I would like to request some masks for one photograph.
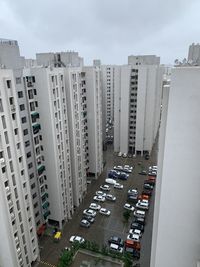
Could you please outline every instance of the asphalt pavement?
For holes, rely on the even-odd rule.
[[[83,237],[88,240],[93,241],[101,245],[103,244],[107,244],[107,240],[113,235],[118,236],[125,240],[128,233],[131,220],[131,217],[128,224],[124,223],[123,214],[124,210],[123,206],[127,201],[127,191],[131,188],[137,188],[140,194],[142,191],[144,181],[147,177],[143,175],[139,175],[138,173],[143,168],[147,168],[151,165],[156,165],[157,149],[155,145],[152,154],[149,160],[145,160],[142,156],[138,156],[135,158],[125,158],[119,157],[113,153],[113,148],[110,144],[104,152],[104,159],[106,162],[103,172],[97,180],[93,180],[88,186],[87,194],[84,200],[74,214],[72,219],[66,223],[62,231],[62,237],[59,243],[53,243],[53,236],[43,236],[39,241],[41,252],[41,262],[37,264],[39,267],[48,266],[56,266],[63,249],[67,246],[70,246],[69,239],[71,235],[78,235]],[[119,183],[123,184],[124,186],[123,190],[114,189],[112,185],[110,193],[117,197],[115,202],[110,202],[106,200],[101,206],[111,210],[111,216],[105,216],[98,213],[93,224],[87,229],[79,226],[83,210],[89,207],[90,203],[93,202],[93,197],[96,191],[100,189],[100,185],[104,184],[107,176],[107,172],[116,165],[125,165],[136,166],[126,182],[119,179]],[[147,221],[141,243],[142,245],[140,263],[142,267],[150,267],[150,261],[151,243],[152,235],[153,213],[154,203],[154,191],[150,203],[150,208],[147,215]]]

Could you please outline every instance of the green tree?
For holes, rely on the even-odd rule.
[[[124,211],[123,216],[125,223],[128,223],[130,216],[130,212],[131,211],[128,210]]]

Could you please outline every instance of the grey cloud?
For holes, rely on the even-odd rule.
[[[183,0],[167,0],[169,1],[153,0],[149,1],[143,0],[138,1],[134,0],[75,0],[71,1],[67,0],[50,1],[50,0],[35,1],[19,0],[4,0],[5,4],[22,28],[22,32],[17,35],[21,37],[20,43],[24,52],[29,54],[37,52],[50,50],[54,51],[70,49],[79,50],[81,55],[90,60],[95,57],[102,58],[104,62],[109,63],[122,63],[122,59],[126,63],[127,54],[133,54],[137,51],[142,54],[140,47],[144,51],[159,51],[170,54],[170,51],[166,51],[165,45],[162,46],[162,37],[166,42],[170,42],[164,35],[172,35],[173,25],[175,25],[184,18],[191,6],[198,2],[195,0],[191,1]],[[16,37],[15,27],[12,29]],[[29,40],[25,39],[28,35]],[[34,44],[31,48],[30,43]]]

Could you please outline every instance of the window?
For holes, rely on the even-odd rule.
[[[34,98],[33,93],[33,92],[34,91],[30,90],[29,89],[28,94],[29,99],[33,99]]]
[[[27,120],[26,117],[22,117],[21,119],[22,123],[26,123]]]
[[[21,111],[25,110],[25,106],[26,105],[22,104],[18,107],[20,107],[20,111]]]
[[[24,92],[20,91],[18,93],[18,98],[23,98],[23,93]]]
[[[28,147],[30,145],[30,141],[29,140],[25,142],[25,147]]]
[[[31,157],[31,152],[29,152],[26,154],[28,159],[29,158]]]
[[[32,162],[28,164],[28,169],[29,169],[33,167],[33,163]]]
[[[32,196],[34,200],[37,196],[37,195],[35,192]],[[39,213],[39,212],[38,211],[38,213]],[[37,216],[38,216],[38,215],[37,214]]]
[[[32,173],[29,175],[30,179],[34,178],[34,173]]]
[[[31,186],[31,189],[34,189],[35,188],[35,184],[34,182]]]
[[[34,95],[37,95],[37,90],[35,89],[33,89],[34,93]]]
[[[31,102],[30,105],[30,110],[33,111],[35,110],[35,107],[34,102]]]
[[[24,130],[23,131],[24,136],[28,134],[28,129],[26,129]]]
[[[0,112],[1,112],[5,111],[3,109],[2,99],[0,99]]]
[[[11,80],[7,80],[6,82],[7,86],[7,88],[11,88]]]

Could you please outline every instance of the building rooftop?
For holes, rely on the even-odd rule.
[[[5,44],[14,45],[18,45],[18,42],[16,40],[12,40],[8,39],[0,38],[0,44]]]

